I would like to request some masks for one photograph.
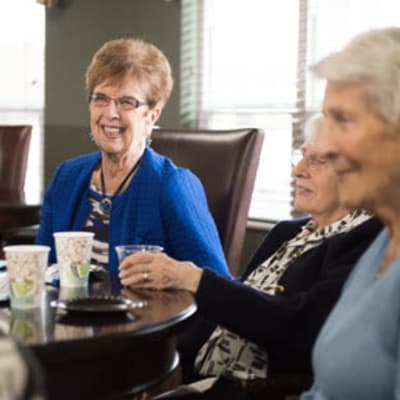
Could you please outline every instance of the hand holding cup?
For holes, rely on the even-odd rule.
[[[203,270],[195,265],[191,262],[182,261],[178,261],[161,252],[153,253],[147,253],[139,250],[131,253],[123,258],[119,266],[119,277],[123,285],[133,288],[162,289],[182,289],[187,290],[193,293],[197,290],[202,274]]]
[[[130,244],[128,245],[120,245],[115,247],[117,253],[119,264],[121,264],[124,259],[128,256],[135,253],[139,252],[150,253],[158,253],[163,251],[163,247],[161,246],[156,245],[134,244]]]

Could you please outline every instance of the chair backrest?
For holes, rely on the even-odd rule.
[[[189,169],[199,177],[205,189],[210,210],[215,220],[230,270],[235,276],[239,272],[241,255],[245,237],[249,207],[259,161],[264,134],[261,129],[251,129],[221,130],[186,130],[158,129],[153,131],[152,138],[152,147],[158,152],[171,158],[175,164]]]
[[[28,158],[32,126],[0,126],[0,191],[1,195],[13,196],[22,193],[23,195]]]

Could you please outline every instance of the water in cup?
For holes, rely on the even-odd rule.
[[[162,246],[155,245],[135,244],[131,244],[129,245],[120,245],[115,247],[117,254],[119,262],[120,263],[122,262],[124,258],[131,254],[138,252],[156,253],[164,251]]]

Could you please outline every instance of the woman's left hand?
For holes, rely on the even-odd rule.
[[[198,287],[203,271],[203,270],[190,262],[181,262],[169,257],[163,253],[148,253],[140,252],[131,255],[125,258],[119,267],[119,276],[123,285],[138,288],[167,289],[183,289],[195,293]]]

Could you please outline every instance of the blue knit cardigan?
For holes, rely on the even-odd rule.
[[[220,274],[230,276],[214,220],[209,211],[204,190],[198,178],[187,169],[178,168],[167,158],[147,148],[144,154],[140,167],[127,189],[113,200],[109,230],[109,269],[115,272],[119,269],[115,246],[122,244],[150,244],[163,246],[168,255],[177,259],[191,261],[200,267],[208,267]],[[56,262],[53,233],[59,231],[81,230],[91,210],[88,196],[91,174],[101,158],[101,153],[97,152],[65,161],[58,167],[46,191],[41,216],[41,222],[36,243],[51,246],[49,262]]]

